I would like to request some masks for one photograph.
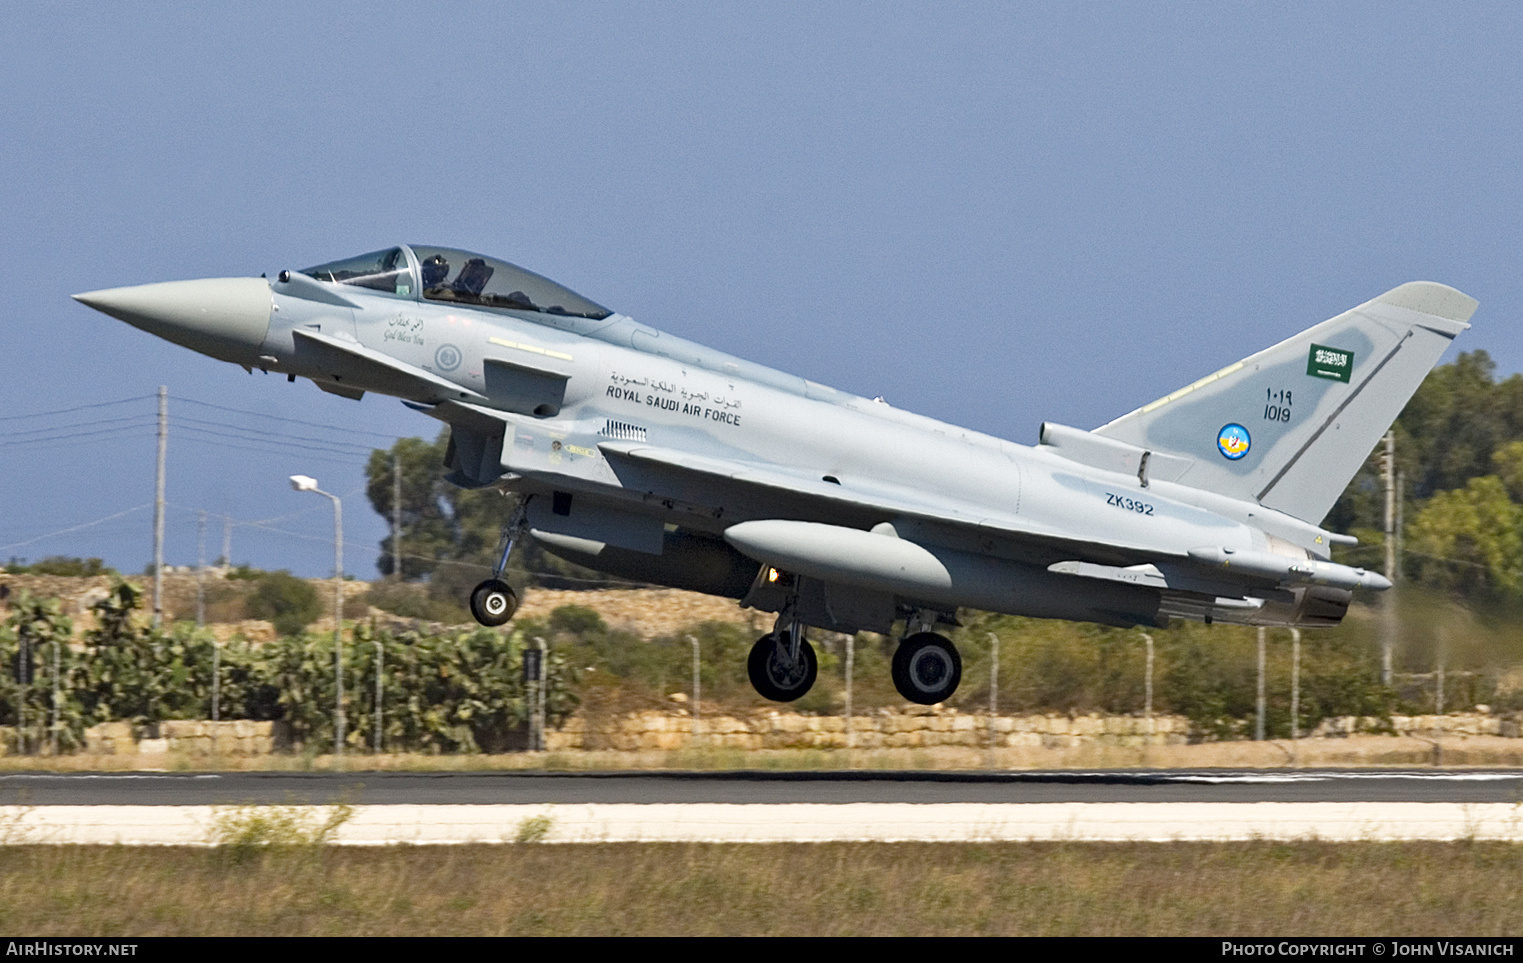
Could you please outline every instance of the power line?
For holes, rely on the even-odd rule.
[[[343,431],[347,434],[362,434],[394,441],[403,436],[350,428],[337,428],[330,424],[315,423],[308,421],[219,405],[174,395],[176,400],[228,412],[242,414],[323,429]]]
[[[259,429],[219,422],[181,416],[176,422],[182,426],[186,423],[216,427],[241,432],[266,436],[274,436],[325,445],[354,449],[363,453],[368,457],[373,447],[334,439],[322,438],[271,431],[266,429]]]
[[[194,434],[184,440],[191,442],[233,449],[272,454],[285,453],[292,449],[315,453],[314,457],[343,461],[353,464],[359,464],[367,461],[369,456],[335,448],[272,440],[261,445],[259,439],[222,435],[202,429],[182,426],[179,431],[187,433],[199,432],[213,436],[209,438]],[[236,444],[232,442],[244,442],[248,444]]]
[[[0,422],[21,420],[48,417],[85,410],[125,404],[155,398],[153,394],[145,394],[115,401],[95,403],[50,411],[0,417]]]
[[[19,441],[4,441],[6,448],[26,448],[34,450],[62,446],[72,446],[77,439],[106,435],[113,436],[101,442],[129,439],[138,439],[144,436],[145,431],[153,428],[152,423],[145,423],[127,428],[111,429],[60,436]]]
[[[139,422],[152,423],[145,420],[150,416],[143,414],[135,414],[117,418],[101,419],[91,421],[33,429],[23,429],[0,432],[0,441],[8,441],[21,438],[28,435],[42,435],[46,438],[59,436],[49,434],[79,428],[93,428],[97,426],[117,424],[125,422]]]
[[[30,539],[0,547],[1,552],[23,547],[39,541],[92,527],[142,510],[151,507],[151,503],[147,503],[88,522],[34,537]]]

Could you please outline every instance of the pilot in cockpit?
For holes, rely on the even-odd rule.
[[[450,264],[441,254],[435,254],[421,262],[421,270],[422,288],[426,292],[441,285],[448,276],[450,271]]]

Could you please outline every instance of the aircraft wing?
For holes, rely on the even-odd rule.
[[[1129,565],[1171,560],[1155,546],[1075,538],[1013,516],[999,514],[982,507],[927,496],[925,492],[879,483],[849,487],[775,465],[718,458],[634,442],[606,441],[598,445],[618,476],[633,487],[650,489],[663,478],[688,491],[727,489],[740,496],[743,490],[797,503],[814,520],[865,526],[884,521],[917,523],[933,529],[949,530],[984,543],[992,541],[998,554],[1044,564],[1074,558],[1114,565]],[[1177,560],[1188,563],[1188,557],[1180,554]]]
[[[297,353],[327,373],[335,382],[361,390],[375,390],[377,386],[384,386],[392,392],[419,400],[435,402],[458,399],[484,401],[488,399],[453,382],[354,342],[313,331],[298,328],[293,331]]]

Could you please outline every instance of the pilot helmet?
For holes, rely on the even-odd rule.
[[[421,262],[422,286],[425,290],[440,285],[450,273],[450,266],[447,260],[440,254],[435,254]]]

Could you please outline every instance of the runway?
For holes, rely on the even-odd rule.
[[[81,843],[147,845],[210,845],[251,806],[280,805],[315,828],[341,803],[353,809],[330,841],[350,845],[503,843],[530,837],[542,842],[1135,841],[1490,839],[1523,841],[1523,774],[1515,771],[1202,771],[1007,772],[463,773],[11,773],[0,778],[0,843]]]
[[[510,772],[427,773],[423,772],[21,773],[0,774],[0,803],[40,806],[136,805],[321,804],[341,801],[358,805],[621,804],[828,804],[889,803],[932,804],[1341,802],[1346,803],[1523,803],[1523,770],[1364,770],[850,771],[792,771],[536,773]]]

